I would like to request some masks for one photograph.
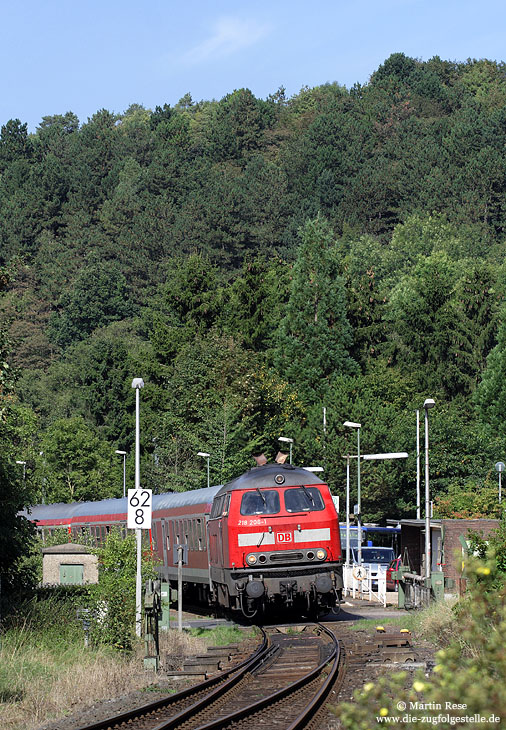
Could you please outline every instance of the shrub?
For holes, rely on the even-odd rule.
[[[135,634],[136,592],[136,537],[131,534],[124,539],[119,530],[112,530],[108,535],[104,546],[96,549],[99,562],[99,582],[92,593],[92,609],[93,615],[91,637],[94,642],[108,644],[121,651],[128,651],[132,649]],[[155,577],[154,565],[150,554],[143,554],[142,569],[143,581]]]
[[[376,726],[380,723],[389,724],[384,718],[389,718],[398,728],[410,728],[424,717],[426,723],[439,728],[455,727],[455,717],[479,715],[488,719],[493,715],[504,722],[506,718],[506,598],[506,586],[503,574],[491,552],[486,560],[470,558],[467,570],[469,588],[466,597],[453,607],[454,620],[447,619],[452,628],[451,639],[447,647],[437,652],[434,672],[428,680],[422,673],[406,688],[408,673],[400,673],[380,679],[376,684],[368,683],[354,695],[355,703],[344,703],[335,709],[344,727],[350,730],[360,730]],[[439,633],[445,624],[446,620],[437,624]]]

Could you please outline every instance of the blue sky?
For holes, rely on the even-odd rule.
[[[391,53],[400,51],[425,61],[435,55],[460,62],[470,58],[506,59],[505,39],[506,3],[502,0],[322,0],[203,1],[146,0],[134,3],[130,0],[26,0],[19,4],[3,0],[0,29],[0,124],[17,117],[34,132],[43,116],[74,111],[82,122],[102,107],[121,114],[132,102],[151,108],[164,103],[174,104],[188,91],[194,100],[220,98],[237,88],[246,87],[262,99],[283,85],[291,96],[304,85],[312,86],[334,80],[349,87],[357,81],[365,84],[371,74]]]

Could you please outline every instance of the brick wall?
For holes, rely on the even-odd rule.
[[[493,519],[442,519],[443,536],[444,564],[442,567],[445,577],[456,581],[462,577],[462,545],[459,538],[462,536],[467,540],[470,531],[480,534],[485,538],[494,530],[499,526],[499,520]]]

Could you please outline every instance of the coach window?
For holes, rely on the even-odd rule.
[[[266,514],[276,514],[280,512],[279,492],[272,490],[263,490],[257,489],[253,491],[244,492],[241,502],[240,514],[244,516]]]
[[[204,548],[202,544],[202,519],[199,517],[197,517],[197,538],[199,549],[199,550],[203,550]]]
[[[315,487],[301,487],[294,489],[287,489],[284,494],[285,506],[287,512],[320,511],[324,510],[324,504],[319,490]]]

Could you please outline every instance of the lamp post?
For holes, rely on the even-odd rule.
[[[211,486],[210,485],[210,470],[209,466],[210,454],[205,452],[200,452],[200,451],[196,454],[201,457],[206,458],[207,464],[207,487]]]
[[[360,473],[360,432],[361,424],[349,421],[345,421],[343,425],[344,427],[349,428],[356,429],[357,433],[357,485],[358,525],[357,535],[358,543],[358,561],[360,565],[362,561],[361,541],[362,539],[361,520],[361,496]],[[347,538],[349,541],[349,532]]]
[[[132,382],[132,387],[136,392],[136,412],[135,435],[135,489],[140,490],[140,389],[144,387],[144,381],[140,378],[134,378]],[[136,528],[137,563],[136,580],[136,635],[141,637],[142,603],[142,584],[141,561],[141,530]]]
[[[350,495],[350,456],[349,454],[344,457],[346,460],[346,565],[349,566],[350,564]]]
[[[429,481],[429,444],[428,421],[428,411],[436,405],[434,399],[429,398],[424,401],[425,419],[425,554],[426,566],[425,575],[428,580],[431,574],[431,546],[430,523],[430,504]]]
[[[417,519],[421,519],[421,509],[420,486],[420,418],[420,413],[418,409],[416,411],[416,463],[417,467],[416,488],[416,515]]]
[[[118,455],[124,456],[123,457],[123,496],[125,499],[126,495],[126,457],[127,451],[117,450],[114,452]]]
[[[501,503],[502,495],[502,490],[501,477],[502,473],[505,469],[506,468],[504,462],[499,461],[495,465],[495,469],[498,473],[499,484],[498,491],[498,498],[499,504]]]
[[[46,464],[45,459],[43,459],[42,464],[43,469],[42,484],[42,504],[45,504],[45,495],[46,489],[45,491],[46,483],[45,470]],[[39,456],[43,458],[44,456],[44,452],[40,450],[39,455]]]
[[[278,441],[289,444],[289,462],[291,465],[292,461],[292,444],[294,443],[294,439],[282,436],[278,438]]]
[[[18,460],[16,460],[16,464],[24,466],[23,467],[23,482],[25,481],[26,477],[26,461]]]

